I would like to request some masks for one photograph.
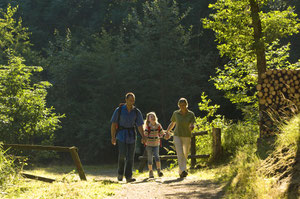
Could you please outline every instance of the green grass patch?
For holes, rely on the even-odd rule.
[[[271,141],[267,139],[260,143],[260,145],[265,144],[266,146],[257,151],[256,145],[246,145],[238,149],[236,154],[231,162],[227,166],[219,170],[219,175],[217,178],[226,182],[227,182],[225,198],[270,198],[274,199],[289,198],[299,198],[300,195],[299,190],[300,180],[299,171],[300,167],[296,160],[299,156],[300,136],[300,115],[293,117],[287,124],[281,126],[281,132],[275,139],[275,145],[272,137]]]
[[[39,167],[33,168],[29,170],[24,170],[24,172],[40,176],[57,179],[52,183],[48,183],[39,181],[22,178],[13,186],[4,193],[0,194],[1,198],[39,198],[43,199],[54,198],[77,198],[83,198],[81,199],[90,198],[104,198],[108,196],[114,195],[114,190],[122,186],[118,182],[107,179],[98,178],[98,172],[107,168],[96,166],[85,166],[84,168],[86,171],[87,181],[81,181],[77,173],[72,166],[52,166],[50,167]]]
[[[280,149],[288,147],[294,147],[294,148],[296,151],[299,144],[300,136],[300,113],[299,115],[291,119],[291,121],[281,127],[283,133],[278,135],[278,137],[276,141],[276,149]]]
[[[87,177],[87,181],[81,181],[77,173],[72,165],[65,166],[61,165],[53,165],[51,166],[42,166],[23,170],[26,173],[56,179],[56,181],[52,183],[48,183],[39,181],[22,178],[20,178],[19,182],[14,185],[0,196],[0,198],[39,198],[43,199],[54,198],[84,198],[104,198],[114,195],[116,190],[125,184],[119,184],[116,179],[116,165],[92,166],[83,166]],[[196,170],[189,169],[189,176],[201,180],[214,180],[219,167],[213,168],[204,167]],[[170,168],[168,167],[163,169],[164,177],[169,178],[179,178],[178,170],[178,166]],[[145,171],[140,173],[136,170],[132,175],[136,178],[148,178],[148,171],[146,168]]]

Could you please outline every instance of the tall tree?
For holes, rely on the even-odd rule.
[[[74,145],[79,147],[84,161],[101,161],[98,157],[105,157],[110,158],[112,149],[107,132],[109,128],[111,114],[116,106],[120,103],[120,99],[125,92],[123,85],[125,85],[123,79],[122,68],[120,68],[119,60],[124,57],[122,42],[118,36],[113,36],[109,34],[104,30],[100,33],[92,35],[90,39],[91,43],[87,44],[83,42],[78,46],[76,40],[72,39],[71,32],[68,30],[65,36],[56,32],[55,41],[50,43],[47,53],[48,56],[45,62],[46,67],[50,81],[53,82],[53,87],[50,91],[49,102],[54,105],[59,112],[66,114],[66,118],[62,119],[62,128],[57,134],[56,144],[65,145]]]
[[[31,44],[29,40],[29,37],[30,33],[26,27],[23,27],[22,23],[22,19],[20,17],[17,21],[15,15],[17,11],[18,7],[12,7],[9,3],[6,9],[0,9],[0,49],[1,47],[0,56],[0,64],[5,64],[9,60],[9,56],[15,55],[16,56],[25,56],[29,54],[30,54],[30,48]]]
[[[143,4],[143,13],[139,15],[135,9],[129,16],[124,29],[124,33],[125,42],[129,43],[130,51],[128,51],[127,68],[124,69],[131,73],[127,78],[127,82],[132,82],[130,86],[133,89],[142,97],[140,104],[147,109],[146,111],[156,110],[163,124],[169,123],[170,114],[176,107],[176,103],[179,97],[186,97],[188,100],[195,101],[195,96],[201,96],[201,91],[205,86],[205,77],[208,77],[204,63],[208,58],[203,56],[201,62],[193,57],[193,52],[190,45],[190,40],[192,36],[192,28],[182,26],[182,20],[188,15],[188,10],[180,12],[178,4],[174,1],[165,0],[159,1],[148,1]]]
[[[293,7],[287,7],[284,11],[272,10],[267,7],[268,0],[219,0],[214,4],[210,4],[210,8],[214,9],[215,13],[211,14],[209,18],[203,19],[204,27],[215,31],[215,35],[218,42],[218,48],[222,56],[228,56],[231,60],[223,69],[219,69],[218,74],[214,79],[217,88],[226,91],[226,95],[233,103],[248,104],[257,104],[254,87],[259,80],[261,75],[267,68],[290,67],[293,65],[286,61],[286,54],[289,47],[280,47],[279,39],[298,33],[300,26],[299,21]],[[276,57],[281,57],[276,61],[272,60]]]
[[[50,82],[33,80],[33,74],[43,71],[41,67],[28,66],[24,64],[24,59],[19,57],[30,52],[30,43],[28,39],[29,33],[24,26],[23,28],[21,18],[17,22],[14,17],[17,8],[12,8],[9,4],[6,13],[1,9],[0,24],[0,34],[1,40],[0,44],[2,49],[0,56],[0,108],[0,134],[4,142],[25,143],[29,143],[40,142],[44,139],[48,139],[53,140],[53,131],[59,127],[59,120],[60,116],[53,113],[53,107],[47,109],[45,100],[47,93],[46,89],[50,86]]]

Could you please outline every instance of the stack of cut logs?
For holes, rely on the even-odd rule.
[[[259,99],[259,103],[263,106],[265,111],[262,114],[261,120],[262,124],[262,132],[267,134],[275,130],[274,121],[274,116],[277,115],[278,117],[282,116],[293,115],[293,111],[300,111],[300,70],[287,70],[289,69],[275,70],[267,70],[262,76],[261,84],[257,84],[258,95]],[[271,117],[270,112],[272,115]]]

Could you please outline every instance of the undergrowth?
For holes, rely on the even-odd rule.
[[[10,156],[6,155],[6,151],[3,150],[2,145],[0,142],[0,192],[5,194],[8,191],[16,184],[20,177],[17,169],[14,163],[14,159]],[[1,198],[1,194],[0,196]]]
[[[239,148],[229,166],[219,172],[218,179],[227,182],[225,193],[225,198],[268,198],[277,199],[286,198],[291,199],[300,197],[299,189],[300,181],[299,171],[300,171],[298,158],[299,161],[300,131],[300,115],[297,115],[286,124],[281,126],[281,132],[276,139],[274,151],[270,154],[266,160],[262,160],[257,154],[257,148],[255,144],[249,144]]]

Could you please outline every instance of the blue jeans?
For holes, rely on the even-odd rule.
[[[154,156],[155,162],[159,162],[160,161],[159,154],[159,146],[146,146],[148,161],[148,165],[152,165],[153,163],[153,154]]]
[[[124,175],[124,170],[125,172],[125,178],[128,179],[132,178],[132,171],[134,160],[135,147],[135,143],[131,144],[129,144],[122,142],[118,140],[118,147],[119,151],[118,162],[118,175]]]

